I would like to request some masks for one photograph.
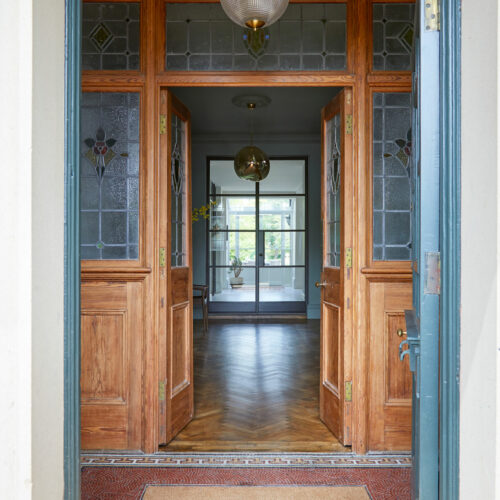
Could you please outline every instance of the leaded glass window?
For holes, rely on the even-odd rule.
[[[290,4],[287,10],[280,20],[269,27],[255,32],[240,27],[230,21],[219,4],[201,3],[183,4],[167,3],[166,20],[166,70],[196,71],[209,70],[217,71],[284,70],[346,70],[346,4]]]
[[[375,3],[373,6],[373,69],[394,71],[405,70],[411,70],[411,60],[414,30],[414,15],[415,9],[414,4],[402,3]]]
[[[340,267],[341,247],[340,234],[341,236],[341,133],[340,114],[336,114],[326,124],[327,147],[326,174],[327,234],[326,266],[335,267]]]
[[[411,120],[411,93],[384,93],[378,92],[373,94],[373,260],[411,260],[411,153],[412,143]]]
[[[174,113],[172,113],[171,130],[171,263],[172,267],[182,267],[186,265],[186,165],[185,161],[186,157],[186,125],[184,121]]]
[[[140,70],[139,54],[140,40],[140,3],[89,3],[83,2],[82,29],[82,70]]]
[[[81,146],[82,158],[80,164],[80,250],[82,259],[139,259],[139,130],[140,98],[138,93],[96,92],[83,92],[81,103]]]

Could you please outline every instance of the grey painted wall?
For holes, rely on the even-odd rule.
[[[319,318],[320,306],[320,293],[313,283],[320,279],[321,265],[321,216],[320,195],[321,146],[318,136],[275,137],[255,138],[256,145],[262,148],[270,156],[301,156],[308,157],[308,219],[307,223],[309,251],[308,260],[308,292],[307,317],[315,319]],[[207,157],[214,156],[233,156],[245,145],[249,138],[231,137],[219,135],[207,137],[193,136],[192,141],[192,204],[194,208],[207,204]],[[206,283],[206,224],[204,220],[193,223],[193,277],[194,283],[201,284]],[[195,311],[195,315],[199,317],[199,311]]]

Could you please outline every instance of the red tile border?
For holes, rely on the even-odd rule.
[[[261,485],[325,485],[350,486],[365,485],[374,500],[410,500],[411,482],[411,468],[403,468],[276,468],[178,468],[110,466],[106,467],[82,467],[82,491],[81,500],[139,500],[148,484],[183,485],[239,485],[244,486]]]

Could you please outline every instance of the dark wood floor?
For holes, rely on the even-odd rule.
[[[245,322],[211,320],[208,334],[202,335],[201,322],[195,321],[194,357],[195,361],[195,418],[168,446],[164,447],[163,451],[243,451],[340,452],[347,451],[329,431],[319,419],[319,321],[295,320],[291,322],[272,320]]]

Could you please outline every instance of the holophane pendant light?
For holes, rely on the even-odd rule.
[[[237,176],[243,179],[256,182],[260,182],[268,176],[270,169],[270,162],[267,154],[257,147],[253,145],[253,112],[258,107],[267,106],[271,100],[265,96],[236,96],[232,102],[239,107],[245,107],[251,112],[251,136],[250,145],[245,147],[239,151],[235,157],[234,164],[234,169]]]
[[[278,20],[284,13],[288,5],[288,0],[221,0],[221,4],[223,9],[227,15],[232,21],[241,26],[250,28],[255,31],[260,28],[269,26]]]

